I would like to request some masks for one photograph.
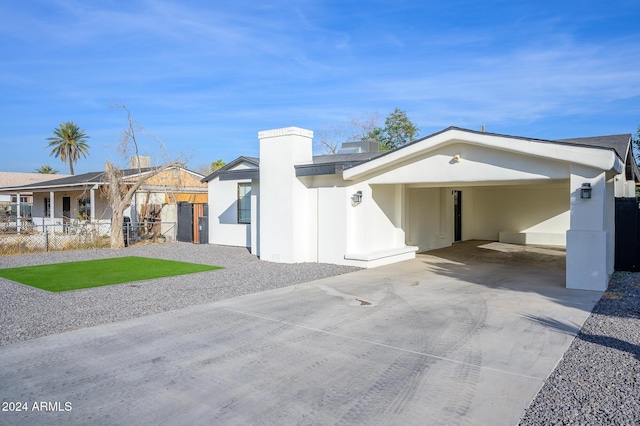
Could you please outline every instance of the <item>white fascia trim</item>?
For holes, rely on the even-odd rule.
[[[387,167],[393,164],[425,153],[450,144],[459,143],[464,143],[560,161],[574,163],[618,174],[624,169],[622,161],[613,150],[569,145],[559,143],[530,140],[467,132],[453,129],[436,135],[432,137],[400,149],[344,171],[342,176],[346,180],[351,180],[359,178],[380,168]]]

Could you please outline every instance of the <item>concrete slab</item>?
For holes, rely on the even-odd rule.
[[[285,288],[141,318],[56,335],[0,347],[0,401],[27,404],[25,412],[0,411],[0,424],[443,424],[506,425],[516,423],[591,311],[602,293],[564,289],[564,252],[545,248],[521,248],[507,244],[471,242],[419,256],[414,260]],[[48,412],[34,410],[41,402],[50,403]]]

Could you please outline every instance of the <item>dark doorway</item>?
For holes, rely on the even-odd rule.
[[[640,271],[640,204],[636,198],[615,198],[615,256],[614,269],[620,271],[630,271],[635,272]]]
[[[454,203],[454,242],[462,241],[462,191],[456,191],[453,191]]]
[[[62,200],[63,220],[63,224],[67,224],[70,222],[71,216],[71,206],[70,197],[63,197]]]
[[[193,242],[194,235],[193,228],[193,204],[186,202],[179,202],[177,206],[178,213],[177,214],[177,240],[184,242]]]

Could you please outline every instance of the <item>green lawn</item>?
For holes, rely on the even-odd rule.
[[[159,259],[130,256],[97,260],[53,264],[14,268],[0,269],[0,277],[52,292],[58,292],[116,284],[172,276],[215,270],[222,267]]]

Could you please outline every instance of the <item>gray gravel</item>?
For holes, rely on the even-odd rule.
[[[142,256],[222,266],[221,270],[58,293],[52,293],[0,278],[0,345],[132,318],[291,285],[346,273],[360,268],[314,263],[284,264],[261,261],[243,248],[183,243],[174,243],[138,245],[115,251],[110,249],[60,252],[0,257],[0,268],[24,266],[124,256]]]
[[[609,287],[556,368],[549,377],[521,420],[520,425],[640,425],[640,273],[616,272]]]

